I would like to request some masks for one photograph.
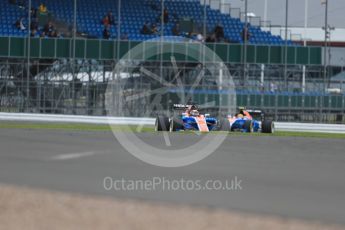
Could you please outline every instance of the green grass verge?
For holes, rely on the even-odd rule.
[[[153,126],[144,126],[140,128],[136,126],[124,126],[116,125],[112,126],[112,130],[109,125],[87,124],[77,123],[79,124],[71,123],[47,123],[39,122],[35,123],[29,122],[0,122],[0,129],[36,129],[59,130],[64,130],[87,131],[124,131],[147,132],[154,132]],[[230,135],[239,136],[267,136],[290,137],[301,137],[324,138],[330,138],[345,139],[345,134],[327,133],[303,132],[291,132],[279,131],[273,134],[269,134],[255,133],[251,134],[235,132],[228,134]],[[182,132],[187,134],[192,132]]]
[[[88,131],[110,131],[114,130],[125,131],[148,132],[152,132],[154,131],[153,127],[149,126],[147,126],[141,127],[139,131],[137,126],[115,125],[112,126],[99,124],[95,124],[73,123],[49,123],[39,122],[35,123],[29,122],[0,122],[0,128],[7,129],[42,129],[61,130],[65,130]]]
[[[72,130],[93,131],[109,131],[111,130],[109,126],[109,125],[86,124],[82,124],[82,123],[78,124],[70,123],[46,123],[40,122],[36,123],[26,122],[0,122],[0,128],[7,129],[39,129],[68,130]]]

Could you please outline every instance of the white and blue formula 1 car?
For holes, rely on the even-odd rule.
[[[200,114],[198,109],[196,105],[189,105],[175,104],[173,107],[173,116],[170,118],[164,115],[157,116],[155,123],[155,131],[168,131],[172,132],[189,130],[203,132],[208,132],[217,130],[217,119],[212,117],[208,114]]]
[[[219,123],[220,123],[219,129],[222,131],[235,131],[251,133],[253,132],[272,133],[274,133],[275,129],[274,121],[266,120],[264,114],[261,110],[247,110],[243,107],[239,107],[239,113],[238,113],[234,116],[230,115],[226,118],[221,119]]]

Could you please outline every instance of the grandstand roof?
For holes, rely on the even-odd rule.
[[[321,27],[317,28],[310,28],[310,27],[306,30],[302,27],[291,27],[287,30],[289,30],[289,37],[291,33],[291,40],[298,41],[306,39],[308,41],[319,41],[323,42],[325,37],[324,33],[325,33],[323,29]],[[335,28],[337,29],[331,31],[330,41],[333,42],[345,42],[345,29],[341,28]],[[278,35],[284,37],[285,29],[282,27],[274,27],[269,29],[267,28],[262,28],[265,30],[271,31],[273,35]]]
[[[344,15],[345,7],[345,0],[329,0],[329,25],[339,28],[345,28],[345,13]],[[296,27],[304,26],[305,0],[289,0],[289,26]],[[267,18],[271,21],[272,25],[285,25],[285,17],[281,15],[285,15],[285,0],[268,0],[268,9]],[[322,5],[320,0],[309,0],[308,26],[313,27],[320,27],[324,26],[324,6]],[[254,12],[258,16],[260,16],[263,20],[264,16],[264,5],[265,0],[248,0],[248,12]],[[230,2],[232,7],[241,8],[243,9],[243,1],[239,0],[224,0],[224,2]]]

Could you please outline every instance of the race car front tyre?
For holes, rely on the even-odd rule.
[[[168,131],[169,129],[169,118],[167,116],[163,116],[159,115],[160,116],[157,116],[155,123],[155,131]]]
[[[253,125],[253,121],[251,120],[246,120],[244,124],[244,130],[249,133],[252,133],[254,130]]]
[[[274,133],[275,129],[274,122],[272,121],[266,121],[266,120],[262,122],[262,133]]]
[[[220,122],[219,131],[227,131],[227,132],[231,131],[231,128],[229,120],[225,118],[221,118],[223,119],[220,119]]]
[[[173,117],[170,121],[170,132],[174,132],[180,130],[184,129],[183,128],[183,123],[182,119],[175,117]]]

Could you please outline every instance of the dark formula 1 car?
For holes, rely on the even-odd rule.
[[[222,119],[220,122],[220,130],[225,131],[231,131],[250,132],[248,133],[255,132],[270,133],[274,133],[275,129],[274,121],[266,120],[264,114],[261,110],[246,110],[245,108],[241,107],[239,109],[239,113],[234,116],[230,115],[226,118]]]
[[[173,113],[174,115],[170,118],[164,115],[157,116],[155,124],[155,131],[168,131],[172,132],[177,131],[191,130],[203,132],[207,132],[212,131],[217,129],[217,119],[212,117],[208,114],[200,114],[198,108],[194,105],[187,105],[175,104],[173,107]]]

